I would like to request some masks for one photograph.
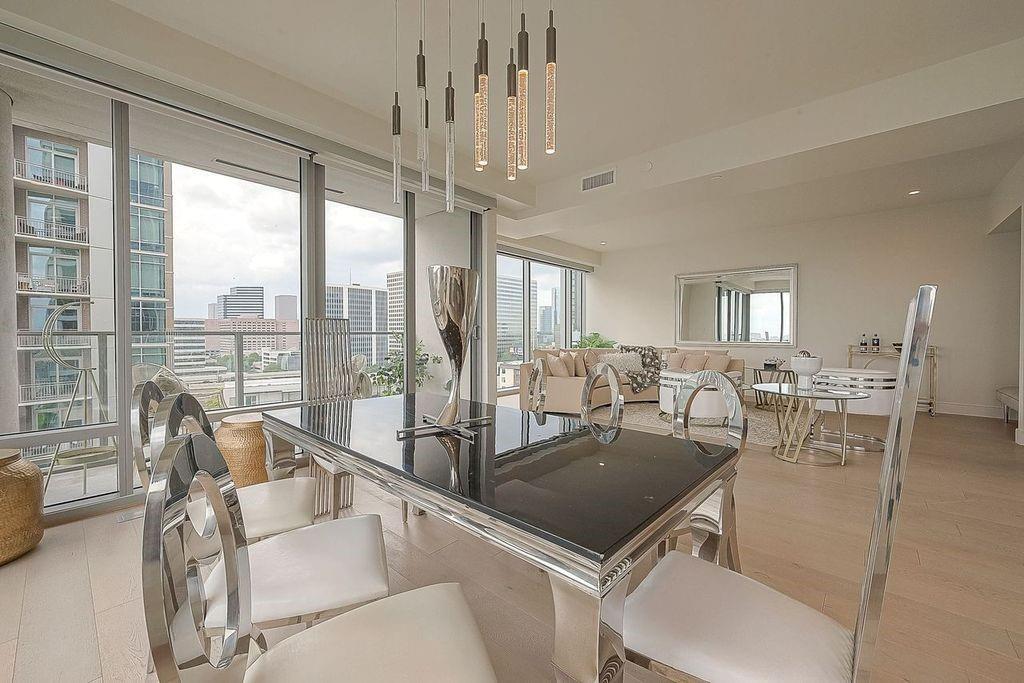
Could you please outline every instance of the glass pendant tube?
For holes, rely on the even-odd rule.
[[[507,161],[507,180],[515,181],[517,177],[517,113],[516,78],[517,72],[514,60],[514,50],[510,46],[510,60],[507,66],[507,143],[506,147]]]
[[[555,100],[556,78],[556,31],[553,21],[553,8],[549,12],[549,26],[546,31],[546,47],[547,57],[546,61],[545,100],[545,153],[550,155],[555,153]]]
[[[482,0],[480,0],[479,6],[480,36],[477,47],[477,67],[475,75],[474,94],[474,109],[475,163],[478,170],[482,170],[488,163],[488,44],[486,38],[486,28],[482,12]]]
[[[392,162],[393,198],[394,204],[402,204],[402,173],[401,150],[401,110],[399,102],[399,89],[398,66],[399,51],[398,38],[399,34],[398,1],[395,0],[394,6],[395,12],[394,19],[395,41],[395,83],[394,102],[392,108]]]
[[[517,120],[518,124],[517,139],[517,165],[519,170],[526,170],[528,166],[528,119],[529,103],[528,99],[529,85],[528,63],[529,59],[529,38],[526,28],[525,12],[521,12],[521,28],[518,34],[517,109]]]
[[[416,59],[417,89],[417,159],[420,163],[421,183],[421,188],[424,192],[429,191],[429,107],[426,86],[426,73],[424,47],[425,35],[425,0],[420,0],[420,23],[419,52]]]
[[[452,72],[448,71],[448,85],[445,89],[445,208],[448,213],[453,213],[455,209],[455,125],[454,114],[455,92],[452,82]]]

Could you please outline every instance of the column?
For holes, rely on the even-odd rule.
[[[0,433],[18,432],[18,399],[17,314],[15,245],[14,189],[13,182],[14,177],[13,100],[7,92],[0,90],[0,294],[0,376]]]

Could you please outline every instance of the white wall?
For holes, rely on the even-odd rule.
[[[931,342],[939,348],[938,369],[939,411],[996,417],[1002,412],[994,398],[995,387],[1017,382],[1019,361],[1021,236],[1017,234],[984,234],[989,209],[985,200],[971,200],[848,217],[750,232],[705,235],[685,243],[607,253],[587,284],[587,327],[621,342],[672,345],[674,341],[674,274],[797,262],[799,271],[797,347],[809,349],[824,356],[826,365],[846,366],[846,344],[858,342],[861,334],[880,334],[885,345],[902,335],[907,303],[919,283],[935,283],[939,288]],[[731,353],[753,363],[772,355],[790,356],[795,348],[734,348]]]

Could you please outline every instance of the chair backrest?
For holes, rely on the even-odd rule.
[[[672,431],[674,435],[689,439],[690,413],[694,400],[700,392],[711,389],[716,391],[723,401],[728,412],[726,430],[726,446],[742,450],[745,446],[748,430],[748,422],[745,406],[735,382],[728,376],[718,371],[704,370],[692,374],[681,382],[673,407]],[[707,454],[704,446],[698,442],[698,448]]]
[[[888,571],[891,560],[896,526],[922,379],[937,287],[923,284],[910,302],[899,364],[896,392],[890,417],[881,468],[877,506],[868,548],[866,567],[854,637],[854,652],[852,677],[858,680],[868,680],[874,655]]]
[[[211,439],[214,439],[214,429],[205,411],[197,399],[190,393],[181,393],[164,397],[151,417],[150,446],[150,463],[158,459],[162,450],[171,439],[185,433],[203,433]]]
[[[323,400],[354,397],[357,388],[353,363],[348,319],[320,318],[306,318],[304,324],[302,362],[304,366],[309,400]]]
[[[617,369],[607,363],[598,362],[589,370],[581,391],[581,408],[580,413],[581,419],[598,441],[610,445],[618,436],[624,405],[624,400],[621,390],[621,380]],[[611,399],[610,407],[610,420],[607,426],[600,425],[594,421],[592,414],[593,408],[592,396],[598,381],[602,378],[606,379],[609,387]]]
[[[204,434],[183,434],[169,440],[155,460],[146,500],[142,555],[143,602],[150,649],[159,680],[243,681],[251,637],[257,637],[251,624],[249,559],[245,533],[236,490],[224,459],[213,440]],[[211,552],[222,561],[226,588],[226,617],[223,628],[206,629],[207,602],[203,590],[204,575],[199,571],[211,562]]]

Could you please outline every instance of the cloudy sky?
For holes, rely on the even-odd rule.
[[[207,305],[234,286],[264,286],[266,317],[273,317],[273,296],[281,294],[299,295],[299,196],[295,193],[174,163],[172,170],[175,317],[207,317]],[[402,223],[400,219],[329,201],[327,205],[327,282],[333,284],[355,282],[370,286],[386,286],[386,273],[402,268]]]

